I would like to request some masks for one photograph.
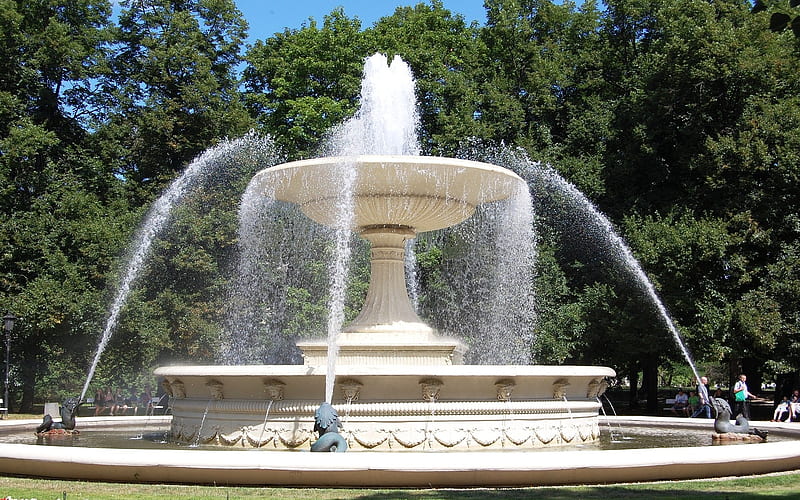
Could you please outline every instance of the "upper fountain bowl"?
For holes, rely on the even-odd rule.
[[[304,214],[316,222],[331,227],[336,227],[342,201],[346,201],[348,179],[352,178],[353,219],[352,229],[361,230],[373,227],[398,226],[413,228],[417,233],[453,226],[468,218],[479,204],[506,199],[512,196],[525,182],[511,171],[502,167],[475,161],[429,156],[364,155],[348,157],[327,157],[291,162],[260,171],[252,180],[266,196],[298,205]]]

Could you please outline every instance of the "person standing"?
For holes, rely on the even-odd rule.
[[[746,375],[744,374],[739,375],[739,379],[734,386],[734,402],[735,402],[733,414],[734,418],[740,414],[743,415],[746,419],[751,420],[750,411],[749,398],[753,398],[756,396],[750,393],[746,383]]]
[[[706,419],[711,419],[711,403],[708,390],[708,377],[702,376],[697,387],[697,394],[699,398],[699,406],[690,417],[695,418],[704,413]]]

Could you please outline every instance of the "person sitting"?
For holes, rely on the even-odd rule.
[[[125,401],[125,397],[121,389],[117,388],[113,393],[113,401],[110,414],[113,416],[116,415],[124,415],[128,408],[128,406]]]
[[[784,412],[788,418],[791,419],[791,410],[788,396],[784,396],[781,402],[776,406],[773,417],[772,422],[784,421]]]
[[[107,394],[110,393],[110,389],[106,388],[105,390],[101,389],[98,389],[95,396],[95,416],[101,416],[106,410],[110,408],[111,403],[106,401]]]
[[[139,402],[140,406],[144,409],[145,415],[151,414],[152,404],[153,404],[152,399],[152,394],[150,386],[146,386],[144,390],[141,394]]]
[[[688,398],[688,408],[687,410],[690,415],[694,413],[700,406],[700,398],[695,391],[690,391]]]
[[[689,416],[688,410],[689,404],[688,400],[688,396],[681,388],[675,398],[675,402],[671,409],[672,413],[676,415],[680,414],[684,416]]]
[[[789,416],[786,422],[790,422],[800,420],[800,390],[795,390],[792,395],[789,399]]]

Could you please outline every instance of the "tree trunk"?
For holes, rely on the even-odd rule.
[[[751,358],[744,358],[742,362],[743,373],[747,376],[747,383],[749,391],[754,394],[759,395],[763,391],[761,390],[763,379],[760,369],[762,365],[758,360]]]
[[[639,402],[638,394],[639,372],[638,367],[636,362],[631,362],[629,365],[629,372],[628,376],[629,380],[629,408],[638,408],[638,400]]]
[[[646,360],[643,364],[643,385],[646,389],[647,410],[655,413],[659,410],[658,389],[658,363],[654,356]]]
[[[24,413],[33,413],[33,409],[38,367],[38,359],[39,349],[37,345],[33,347],[27,342],[22,345],[23,351],[18,366],[19,372],[21,377],[22,391],[22,399],[20,405],[19,412]]]

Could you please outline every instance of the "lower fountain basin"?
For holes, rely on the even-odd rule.
[[[800,469],[800,447],[785,441],[742,445],[608,450],[570,450],[458,452],[413,452],[409,453],[373,452],[335,454],[298,452],[292,453],[259,450],[243,451],[101,449],[19,444],[0,444],[0,473],[9,475],[103,481],[237,485],[376,487],[502,487],[583,484],[690,479],[759,474]],[[705,430],[713,432],[712,421],[701,419],[638,417],[611,417],[600,421],[604,428],[630,425],[658,428]],[[140,426],[147,425],[147,417],[113,418],[80,418],[79,428],[115,425],[132,426],[132,419],[138,419]],[[800,428],[793,424],[758,422],[757,426],[792,440],[800,440]],[[0,425],[0,442],[6,433],[34,428],[38,421],[2,421]]]
[[[611,368],[579,366],[476,366],[465,365],[423,366],[369,366],[343,365],[337,369],[333,403],[344,426],[342,433],[352,451],[382,450],[391,451],[534,449],[551,446],[575,445],[595,442],[599,437],[598,413],[600,406],[597,396],[605,389],[604,378],[616,375]],[[309,366],[277,365],[251,366],[178,366],[157,368],[155,375],[165,378],[165,386],[172,397],[172,438],[180,442],[279,450],[302,449],[315,439],[313,415],[324,396],[325,370]]]

